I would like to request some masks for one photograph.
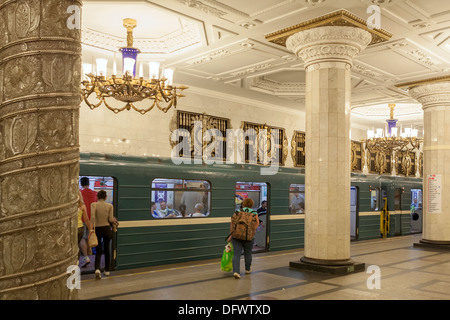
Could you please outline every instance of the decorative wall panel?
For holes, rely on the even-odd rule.
[[[398,175],[409,176],[415,176],[416,174],[417,169],[416,160],[416,156],[415,152],[405,151],[398,151],[395,153],[396,159],[396,164],[395,162],[396,171],[397,176]]]
[[[351,141],[351,170],[354,172],[362,172],[364,167],[364,156],[365,154],[364,149],[361,142],[355,141]]]
[[[305,165],[305,132],[295,131],[294,130],[294,134],[292,138],[291,145],[291,154],[294,166],[297,167],[304,167]]]
[[[382,152],[370,153],[372,152],[367,152],[367,164],[369,173],[377,173],[381,175],[384,174],[391,174],[392,172],[392,154],[386,154]]]

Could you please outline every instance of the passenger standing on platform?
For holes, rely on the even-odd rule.
[[[85,251],[83,254],[82,249],[81,242],[83,241],[84,242],[83,236],[84,232],[84,226],[83,221],[87,221],[85,222],[89,230],[91,229],[91,224],[88,218],[87,213],[86,207],[83,201],[83,198],[81,193],[79,190],[78,203],[78,242],[80,250],[82,254],[86,255]]]
[[[239,217],[239,215],[251,217],[251,220],[249,220],[246,228],[253,228],[250,233],[253,235],[252,238],[247,240],[237,239],[236,227],[236,223],[232,222],[237,219],[232,216],[232,220],[230,227],[230,235],[227,242],[232,242],[234,250],[233,261],[232,260],[233,270],[233,275],[236,279],[240,279],[240,260],[242,252],[244,250],[245,272],[247,274],[251,274],[252,253],[254,238],[256,230],[259,225],[259,221],[258,216],[256,211],[252,209],[254,202],[252,199],[248,198],[242,202],[242,210],[235,213],[236,217]],[[244,213],[250,213],[250,215]]]
[[[84,204],[85,204],[89,221],[91,220],[91,203],[96,202],[97,200],[97,193],[89,188],[90,182],[88,177],[82,177],[80,180],[81,189],[81,193],[83,197]],[[84,256],[83,259],[83,263],[82,267],[86,266],[91,262],[88,255],[88,251],[92,251],[88,248],[88,244],[89,228],[85,225],[83,239],[80,245],[81,250]]]
[[[118,226],[118,223],[113,214],[113,205],[106,202],[107,196],[106,191],[100,190],[97,194],[98,201],[91,204],[92,223],[99,242],[96,250],[95,265],[95,275],[97,279],[101,279],[100,263],[103,252],[105,256],[105,271],[104,273],[107,277],[110,273],[111,267],[111,247],[112,233],[111,226],[115,225]],[[103,243],[103,249],[102,246],[102,241]]]

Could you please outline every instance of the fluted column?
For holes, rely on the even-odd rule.
[[[305,250],[302,262],[325,265],[348,265],[354,263],[350,258],[350,123],[351,75],[352,59],[369,44],[372,38],[370,33],[360,28],[344,26],[324,26],[298,32],[287,39],[286,47],[304,60],[306,73],[306,115],[305,213]]]
[[[409,92],[412,97],[422,104],[424,113],[423,174],[423,230],[421,242],[430,244],[443,245],[450,245],[450,199],[449,195],[450,189],[450,77],[446,77],[444,81],[435,80],[421,84],[411,85]]]
[[[0,299],[73,299],[77,297],[76,291],[69,290],[67,286],[67,267],[78,262],[77,225],[78,176],[79,170],[79,138],[78,131],[80,96],[79,91],[81,60],[80,31],[71,20],[76,18],[81,2],[70,0],[0,0]],[[68,10],[71,5],[75,10]]]

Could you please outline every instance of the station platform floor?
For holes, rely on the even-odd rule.
[[[81,288],[78,294],[80,300],[302,300],[450,300],[450,251],[443,251],[417,248],[412,245],[420,241],[421,234],[390,238],[355,242],[351,242],[351,257],[354,261],[365,263],[366,271],[338,276],[310,271],[300,271],[289,267],[289,261],[298,261],[303,255],[303,249],[253,254],[252,274],[245,274],[243,259],[241,263],[241,279],[235,279],[230,272],[221,272],[219,259],[112,272],[108,277],[102,275],[102,280],[96,280],[93,274],[82,275]]]

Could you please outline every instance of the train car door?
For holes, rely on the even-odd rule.
[[[351,241],[357,240],[358,236],[358,188],[353,186],[352,185],[350,192],[350,235]]]
[[[86,207],[90,206],[91,202],[95,202],[98,200],[96,196],[98,191],[102,190],[106,191],[107,197],[105,201],[113,205],[114,209],[114,216],[117,217],[117,184],[115,178],[111,177],[97,176],[80,176],[79,186],[83,196]],[[86,235],[85,235],[79,245],[80,249],[79,265],[81,269],[81,274],[94,273],[94,266],[96,250],[98,248],[89,248],[86,244]],[[110,257],[111,255],[111,267],[114,269],[116,265],[116,254],[117,242],[116,233],[113,232],[110,248],[111,248]],[[101,267],[102,271],[104,267],[104,255],[102,255]],[[89,185],[84,187],[81,185],[87,182]],[[99,243],[99,245],[103,245],[103,243]],[[88,260],[85,255],[85,254],[87,254]]]
[[[257,211],[260,222],[254,241],[253,252],[268,251],[268,229],[270,209],[269,196],[268,197],[269,187],[267,183],[255,182],[236,182],[235,195],[236,199],[235,204],[235,210],[240,210],[243,200],[250,197],[254,202],[253,209]]]
[[[410,232],[413,233],[421,233],[422,231],[423,214],[422,207],[422,189],[411,189],[411,204],[410,208],[411,216],[411,228]]]

